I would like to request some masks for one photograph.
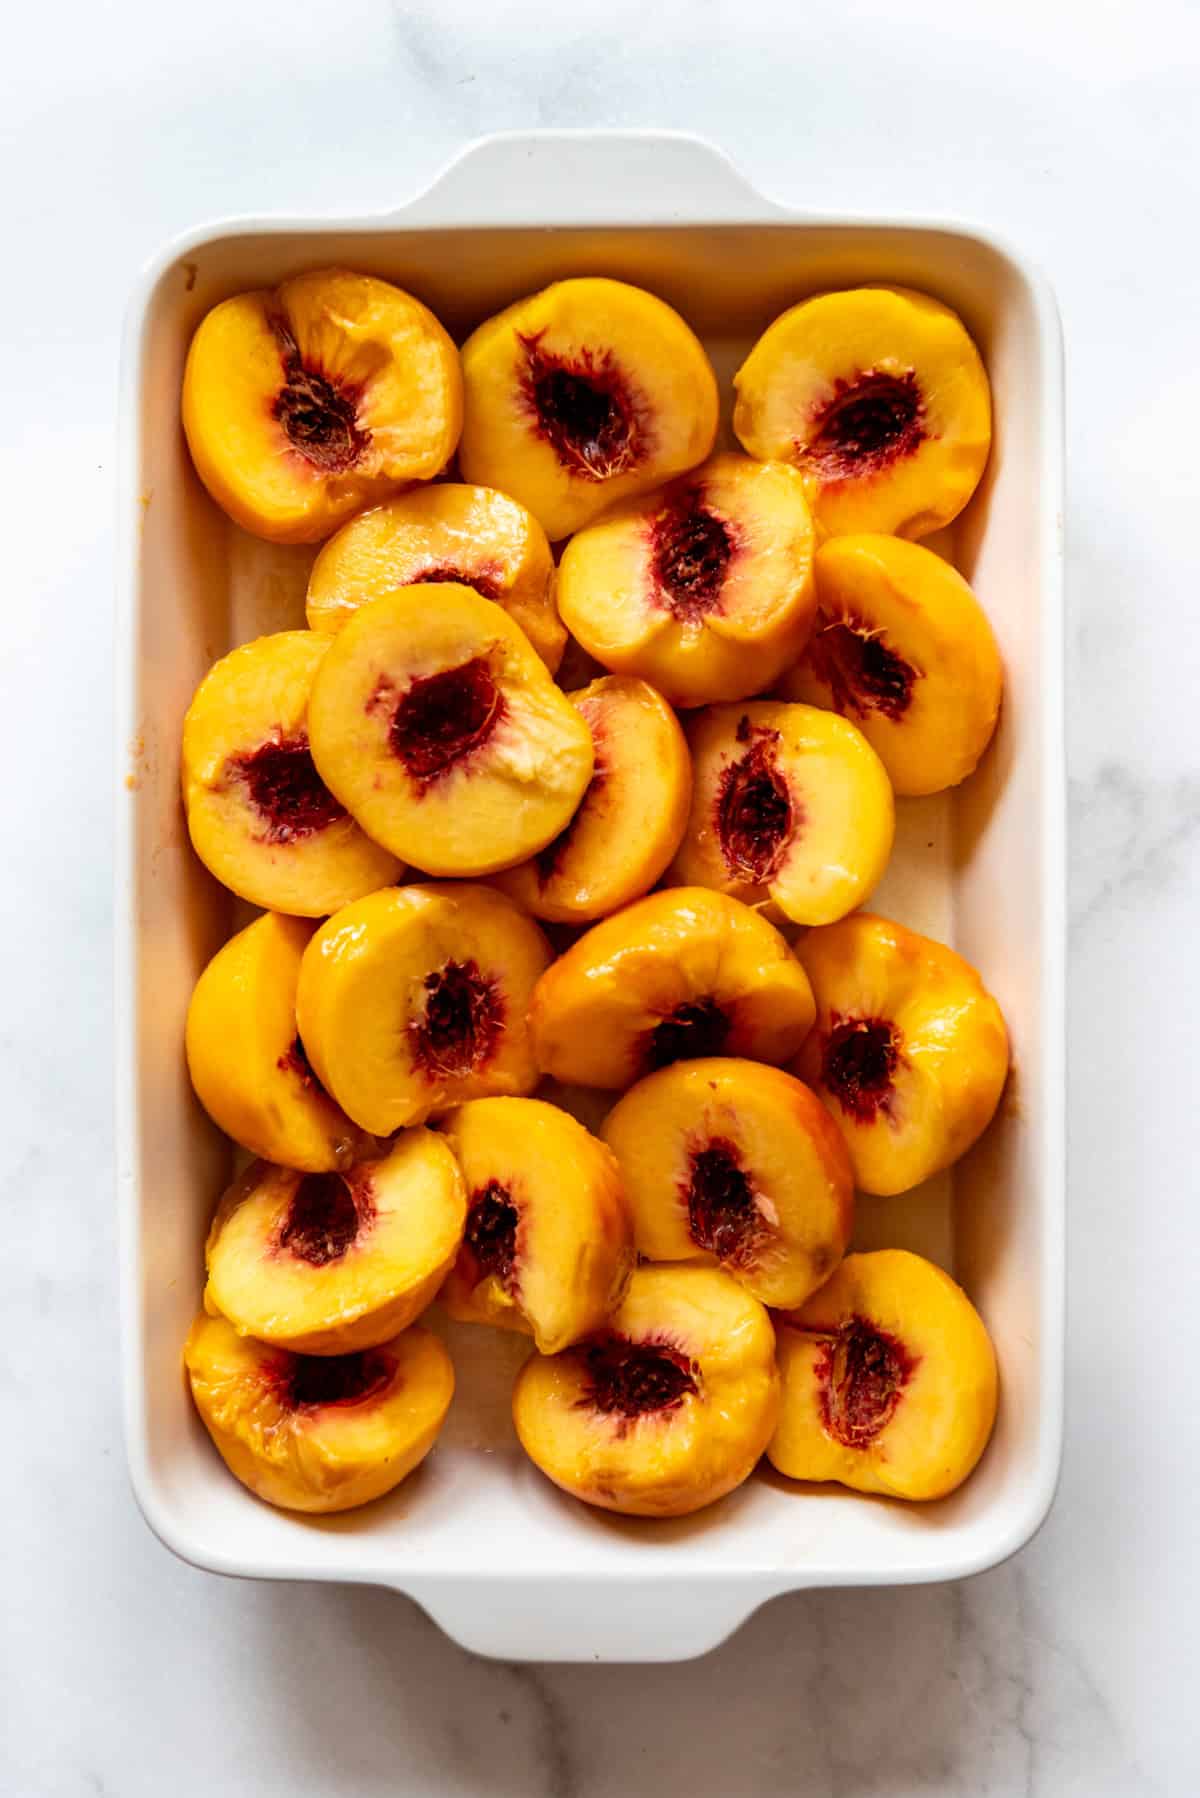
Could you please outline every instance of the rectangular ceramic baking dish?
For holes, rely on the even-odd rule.
[[[165,250],[142,279],[130,311],[124,353],[119,597],[118,1136],[125,1419],[133,1485],[149,1524],[167,1545],[196,1566],[236,1575],[369,1582],[409,1593],[462,1645],[512,1659],[682,1659],[712,1648],[765,1600],[794,1588],[938,1581],[991,1567],[1031,1538],[1053,1499],[1062,1431],[1064,1171],[1063,1076],[1064,836],[1061,616],[1062,378],[1057,312],[1045,282],[991,235],[948,225],[794,213],[759,196],[720,154],[692,137],[551,133],[490,138],[471,147],[421,196],[384,218],[236,220],[196,232]],[[978,1472],[958,1494],[926,1508],[794,1488],[764,1473],[708,1514],[653,1525],[597,1513],[560,1495],[522,1458],[508,1423],[508,1392],[521,1340],[466,1327],[454,1336],[460,1390],[438,1451],[395,1495],[363,1512],[313,1522],[260,1504],[225,1473],[186,1397],[179,1349],[198,1302],[204,1229],[229,1170],[229,1151],[191,1097],[181,1048],[185,1009],[195,976],[232,925],[228,903],[190,853],[177,788],[179,725],[193,689],[213,659],[252,634],[299,624],[310,550],[273,548],[244,536],[213,507],[190,470],[177,410],[188,337],[204,312],[227,295],[333,262],[365,269],[415,290],[458,336],[511,299],[565,274],[605,273],[648,286],[679,308],[706,341],[724,384],[755,335],[788,304],[815,290],[877,280],[923,288],[957,308],[982,348],[994,388],[997,430],[989,471],[948,546],[991,614],[1004,652],[1008,685],[999,735],[981,770],[958,797],[902,803],[896,857],[876,907],[950,940],[983,970],[1011,1022],[1015,1068],[1000,1118],[977,1151],[948,1176],[906,1200],[864,1202],[860,1241],[914,1246],[950,1266],[980,1306],[998,1348],[1004,1390],[996,1435]]]

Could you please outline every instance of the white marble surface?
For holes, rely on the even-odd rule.
[[[3,1006],[0,1479],[0,1791],[8,1798],[488,1794],[493,1798],[619,1798],[644,1793],[1125,1797],[1200,1791],[1193,1269],[1199,1237],[1194,1161],[1200,781],[1196,430],[1200,424],[1200,164],[1196,134],[1200,18],[1193,0],[987,0],[975,5],[875,0],[581,0],[575,5],[209,0],[200,8],[71,0],[10,16],[0,66],[5,252],[0,280],[0,485],[5,523],[0,766],[4,767]],[[403,1601],[382,1593],[226,1583],[177,1564],[144,1529],[127,1489],[116,1403],[110,1039],[110,607],[115,347],[132,272],[165,236],[207,215],[254,209],[380,210],[420,183],[461,139],[493,126],[656,123],[703,130],[725,145],[761,186],[797,203],[975,216],[1020,240],[1049,270],[1064,309],[1070,374],[1071,1302],[1068,1439],[1060,1499],[1039,1540],[1007,1567],[956,1588],[793,1597],[774,1604],[707,1661],[661,1670],[513,1667],[471,1661]]]

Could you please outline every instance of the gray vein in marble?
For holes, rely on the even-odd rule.
[[[1072,855],[1072,900],[1070,918],[1072,932],[1080,932],[1111,905],[1152,895],[1175,884],[1186,865],[1191,873],[1200,828],[1200,777],[1186,773],[1170,779],[1139,778],[1126,764],[1108,761],[1089,780],[1074,780],[1071,785]]]
[[[546,1672],[534,1664],[507,1663],[507,1671],[519,1688],[527,1694],[535,1709],[539,1725],[538,1738],[539,1761],[545,1775],[544,1798],[576,1798],[577,1787],[570,1745],[570,1719],[565,1705],[551,1688]]]

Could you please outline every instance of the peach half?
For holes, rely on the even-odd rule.
[[[794,923],[813,925],[832,923],[863,902],[884,874],[893,846],[894,796],[881,760],[857,728],[839,715],[801,704],[760,701],[709,708],[697,714],[687,725],[694,773],[691,814],[672,872],[680,882],[705,885],[757,906],[769,902]]]
[[[834,709],[854,722],[880,756],[897,794],[916,797],[957,785],[975,769],[993,734],[999,713],[1003,681],[999,652],[989,621],[966,581],[944,559],[916,543],[864,532],[831,539],[816,554],[818,609],[814,632],[800,661],[779,687],[784,697]]]
[[[640,1255],[656,1263],[698,1259],[722,1268],[765,1305],[790,1308],[802,1303],[833,1271],[848,1247],[853,1221],[853,1176],[839,1132],[817,1098],[800,1081],[778,1068],[729,1057],[677,1063],[645,1077],[620,1099],[605,1122],[603,1134],[619,1163],[633,1217],[636,1246]]]
[[[535,514],[553,541],[569,536],[617,501],[645,491],[704,460],[716,436],[719,402],[716,378],[701,343],[677,312],[657,297],[630,284],[603,278],[567,278],[519,301],[479,326],[462,347],[465,410],[459,460],[465,480],[503,488]]]
[[[817,1093],[844,1135],[859,1189],[877,1195],[901,1194],[953,1163],[971,1147],[990,1122],[1002,1095],[1009,1064],[1008,1036],[1000,1008],[973,967],[948,947],[882,917],[861,913],[807,934],[796,950],[811,980],[818,1010],[816,1024],[792,1067]]]
[[[365,605],[332,640],[315,681],[309,711],[313,758],[326,784],[371,836],[430,875],[485,875],[516,864],[541,850],[566,827],[588,786],[595,765],[592,739],[584,718],[559,689],[518,625],[498,604],[459,584],[433,583],[399,590]]]
[[[559,923],[595,922],[645,893],[660,879],[679,846],[687,820],[691,794],[691,763],[684,735],[672,709],[651,685],[632,676],[604,676],[569,696],[591,731],[595,755],[592,778],[583,799],[566,829],[535,857],[496,877],[496,884],[535,917]]]
[[[981,1318],[961,1288],[936,1265],[906,1250],[884,1250],[850,1255],[827,1283],[787,1319],[777,1319],[778,1353],[783,1395],[779,1424],[766,1452],[776,1469],[795,1480],[838,1482],[856,1490],[912,1500],[932,1500],[949,1494],[973,1472],[989,1440],[996,1415],[998,1381],[994,1348]]]
[[[489,1098],[469,1102],[449,1114],[445,1134],[462,1170],[468,1196],[466,1228],[458,1258],[439,1296],[450,1317],[531,1333],[541,1354],[554,1354],[601,1327],[622,1298],[633,1264],[632,1232],[618,1167],[612,1153],[568,1113],[533,1098]]]
[[[373,1349],[336,1356],[297,1355],[239,1335],[225,1319],[201,1314],[191,1327],[184,1356],[194,1402],[215,1445],[233,1475],[259,1497],[281,1508],[314,1514],[333,1513],[359,1506],[395,1488],[426,1457],[442,1427],[454,1392],[454,1370],[442,1342],[419,1326]]]
[[[685,707],[745,697],[771,684],[800,655],[812,627],[816,599],[812,573],[814,534],[802,478],[784,463],[763,464],[735,454],[719,454],[697,470],[648,495],[621,505],[570,539],[560,563],[558,597],[562,618],[573,636],[606,668],[647,678],[674,704]]]
[[[243,529],[284,544],[320,541],[349,516],[412,481],[431,479],[448,463],[458,440],[462,416],[462,376],[454,343],[428,308],[407,292],[374,277],[334,269],[302,274],[273,290],[239,294],[208,312],[192,339],[184,372],[182,406],[183,426],[197,473],[214,499]]]
[[[268,635],[238,647],[215,664],[198,688],[183,722],[182,785],[190,837],[198,857],[219,881],[250,903],[287,914],[317,918],[400,877],[403,869],[392,854],[367,836],[319,776],[310,748],[308,714],[313,683],[331,640],[306,630]]]
[[[806,975],[781,934],[755,911],[728,896],[692,886],[653,893],[593,927],[563,954],[537,982],[530,1020],[540,1070],[567,1085],[622,1089],[647,1073],[676,1061],[715,1055],[743,1056],[778,1064],[794,1054],[812,1025],[816,1010]]]
[[[428,1307],[459,1250],[466,1219],[465,1191],[459,1169],[445,1142],[432,1131],[416,1128],[400,1133],[381,1159],[359,1163],[343,1173],[302,1174],[259,1161],[234,1182],[219,1204],[207,1242],[206,1310],[225,1316],[240,1333],[304,1354],[337,1354],[373,1347],[404,1329]]]
[[[550,950],[539,928],[503,895],[484,885],[450,883],[387,889],[337,913],[316,932],[303,954],[297,991],[297,1021],[309,1060],[325,1088],[360,1127],[382,1137],[463,1101],[492,1094],[531,1093],[538,1077],[527,1020],[536,981],[550,962]]]
[[[439,483],[410,491],[349,521],[323,545],[311,571],[306,598],[307,621],[314,631],[336,632],[362,605],[402,587],[428,583],[453,583],[466,586],[501,605],[522,629],[552,674],[557,670],[567,639],[555,606],[555,568],[546,535],[532,514],[505,494],[489,488],[451,483]]]
[[[296,996],[302,956],[315,927],[314,922],[267,912],[226,942],[204,969],[193,992],[186,1023],[186,1053],[192,1084],[201,1103],[218,1127],[251,1153],[285,1167],[318,1174],[346,1168],[372,1145],[323,1089],[312,1070],[297,1031]]]
[[[774,1357],[774,1332],[765,1308],[719,1268],[684,1266],[639,1266],[605,1332],[554,1357],[534,1354],[519,1373],[513,1393],[513,1418],[521,1445],[540,1471],[566,1492],[590,1504],[632,1515],[671,1517],[689,1514],[731,1492],[749,1476],[774,1432],[779,1410],[779,1380]]]
[[[788,460],[800,470],[817,523],[827,535],[873,530],[919,539],[951,521],[969,501],[985,468],[991,441],[991,391],[980,355],[958,316],[938,300],[903,287],[873,286],[815,295],[786,311],[760,337],[735,377],[734,430],[746,451],[763,461]]]

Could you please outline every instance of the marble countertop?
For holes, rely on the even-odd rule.
[[[781,0],[590,0],[558,13],[530,0],[504,6],[216,0],[196,9],[72,3],[10,21],[0,79],[6,240],[0,306],[6,634],[0,666],[6,913],[2,958],[4,1255],[0,1258],[3,1605],[0,1609],[0,1789],[7,1797],[362,1798],[379,1793],[573,1798],[802,1792],[824,1798],[958,1794],[1123,1798],[1200,1791],[1195,1490],[1200,1471],[1189,1355],[1197,1233],[1194,1148],[1200,783],[1195,434],[1200,413],[1200,164],[1195,139],[1200,17],[1190,0],[1057,7],[1033,0],[796,6]],[[109,776],[115,359],[122,308],[137,265],[167,236],[208,215],[266,209],[375,211],[419,186],[466,136],[527,124],[656,124],[701,130],[725,146],[762,188],[796,204],[973,217],[1018,240],[1049,272],[1063,307],[1069,366],[1071,887],[1069,1416],[1060,1498],[1037,1542],[996,1572],[947,1588],[800,1595],[774,1603],[710,1658],[674,1668],[541,1668],[474,1661],[388,1593],[224,1582],[176,1562],[143,1526],[127,1487],[117,1407],[112,1172]]]

